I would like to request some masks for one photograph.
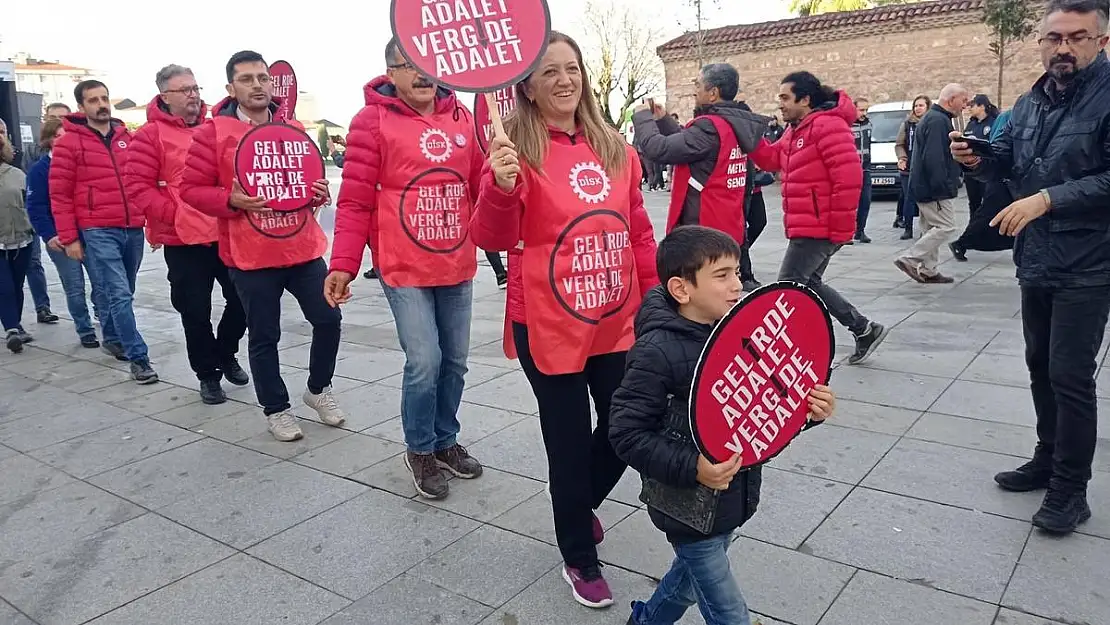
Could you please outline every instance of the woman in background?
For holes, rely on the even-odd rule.
[[[917,213],[917,205],[912,194],[909,183],[912,164],[911,161],[917,125],[933,104],[931,100],[927,95],[919,95],[914,100],[910,114],[900,127],[895,146],[903,193],[900,213],[895,219],[894,228],[905,228],[900,240],[913,240],[913,221]]]
[[[0,319],[5,335],[6,346],[13,353],[22,352],[24,343],[31,339],[21,328],[21,318],[24,301],[23,289],[32,253],[31,247],[35,234],[25,209],[26,183],[25,173],[13,165],[15,155],[13,147],[6,134],[0,134]]]

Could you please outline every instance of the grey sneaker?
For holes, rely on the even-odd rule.
[[[275,439],[282,442],[290,442],[303,438],[303,433],[294,416],[290,411],[286,410],[266,417],[268,424],[268,429]]]
[[[464,479],[471,479],[479,477],[483,471],[483,467],[476,459],[471,456],[463,446],[457,444],[434,454],[439,467],[445,469],[457,477]]]
[[[853,354],[848,358],[848,364],[853,365],[861,364],[863,362],[873,354],[875,350],[886,337],[889,331],[885,326],[877,323],[869,322],[867,331],[855,337],[856,347]]]
[[[447,480],[440,470],[436,457],[432,454],[418,454],[411,452],[406,452],[404,460],[406,466],[412,474],[414,486],[419,494],[424,498],[436,500],[445,498],[449,493],[449,488]]]
[[[331,386],[323,389],[320,394],[313,394],[310,390],[306,389],[303,398],[304,403],[309,407],[316,411],[321,422],[332,427],[340,427],[346,422],[345,415],[338,405],[334,397]]]
[[[138,384],[143,385],[157,383],[159,380],[158,376],[151,366],[148,360],[143,359],[130,362],[130,370],[131,376]]]

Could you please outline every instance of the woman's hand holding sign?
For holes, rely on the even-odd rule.
[[[255,212],[260,212],[269,210],[266,205],[267,200],[260,196],[253,197],[247,194],[238,181],[233,181],[231,194],[228,202],[230,206],[240,211]]]
[[[312,188],[316,201],[322,204],[329,199],[329,183],[327,179],[319,179],[313,183]]]
[[[821,422],[831,417],[835,410],[836,400],[835,395],[829,387],[825,385],[815,385],[808,396],[809,408],[809,412],[808,417],[810,421]]]
[[[490,144],[490,164],[498,187],[506,193],[511,193],[515,187],[521,170],[515,146],[505,135],[495,134]]]
[[[733,478],[741,468],[741,455],[735,454],[731,459],[719,464],[714,464],[699,452],[697,462],[697,481],[708,488],[721,491],[727,490]]]

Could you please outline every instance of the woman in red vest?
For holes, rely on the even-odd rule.
[[[639,186],[641,166],[634,150],[601,117],[578,45],[564,34],[553,32],[542,60],[533,74],[516,86],[517,108],[506,121],[507,137],[496,136],[491,145],[490,164],[483,176],[470,235],[479,248],[492,251],[509,250],[506,356],[518,356],[537,399],[549,467],[549,493],[552,499],[557,540],[565,563],[563,574],[579,604],[600,609],[612,604],[612,594],[600,572],[596,547],[604,535],[594,512],[608,496],[625,469],[608,442],[609,403],[623,376],[626,353],[634,341],[633,322],[643,293],[658,283],[654,261],[656,244]],[[591,429],[590,397],[597,410],[597,429]]]

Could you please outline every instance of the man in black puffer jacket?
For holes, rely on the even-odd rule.
[[[722,232],[699,226],[677,227],[660,243],[656,257],[661,284],[646,295],[635,323],[637,341],[628,354],[625,377],[611,401],[610,440],[618,456],[641,474],[645,483],[641,499],[648,503],[649,516],[672,544],[677,558],[649,601],[633,603],[629,625],[675,623],[693,603],[691,598],[700,596],[707,625],[749,625],[751,620],[743,597],[729,569],[727,551],[733,532],[755,513],[760,498],[761,470],[758,466],[741,472],[739,455],[721,464],[713,464],[700,454],[692,440],[687,409],[695,367],[715,323],[741,298],[741,287],[738,276],[740,249],[734,239]],[[836,400],[827,387],[817,386],[810,395],[810,423],[817,423],[831,415]]]
[[[1110,66],[1104,50],[1107,43],[1107,0],[1050,0],[1041,28],[1039,46],[1046,73],[1014,106],[1011,117],[992,146],[992,156],[980,159],[953,132],[951,153],[983,181],[1010,179],[1016,200],[991,220],[1004,235],[1017,235],[1013,253],[1021,292],[1021,309],[1038,440],[1031,462],[994,477],[1000,488],[1013,491],[1048,490],[1032,524],[1052,533],[1070,533],[1092,516],[1086,497],[1096,445],[1098,423],[1095,372],[1110,308],[1110,106]]]

